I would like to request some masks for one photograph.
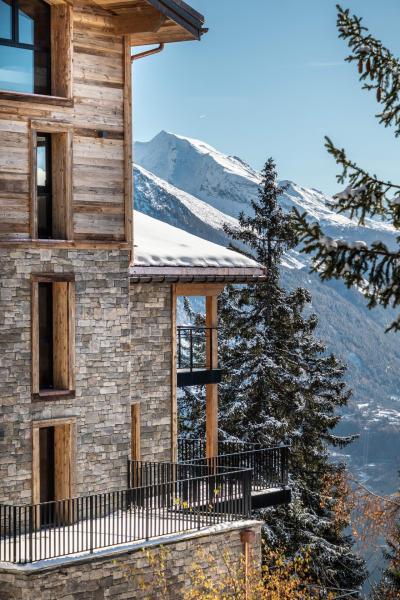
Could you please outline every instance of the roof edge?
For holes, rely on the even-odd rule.
[[[204,27],[205,20],[204,16],[199,13],[187,4],[181,0],[148,0],[149,3],[163,14],[167,16],[183,27],[197,39],[200,40],[203,33],[205,32]]]
[[[181,268],[173,267],[148,267],[132,266],[130,270],[130,282],[133,283],[193,283],[259,283],[266,280],[266,270],[262,268],[253,267],[231,267],[225,268],[211,267],[193,268],[185,267]]]

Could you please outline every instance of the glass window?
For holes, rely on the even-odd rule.
[[[12,15],[11,0],[0,0],[0,38],[11,39],[12,37]]]
[[[52,213],[52,196],[51,173],[51,134],[41,134],[37,133],[37,152],[36,156],[37,164],[37,194],[38,212],[37,216],[38,234],[38,239],[52,239],[52,233],[53,224]]]
[[[18,25],[19,27],[19,42],[26,44],[34,44],[34,20],[28,15],[23,11],[19,9]]]
[[[34,93],[34,55],[33,50],[9,46],[4,46],[0,45],[0,89],[28,93]]]
[[[0,89],[20,92],[42,94],[51,94],[50,75],[51,71],[50,56],[50,6],[43,0],[0,0]]]

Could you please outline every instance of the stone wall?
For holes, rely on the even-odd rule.
[[[130,318],[128,280],[129,255],[127,251],[19,250],[0,250],[0,429],[0,502],[25,503],[31,501],[32,440],[32,421],[62,417],[76,417],[77,426],[76,475],[76,494],[79,495],[126,487],[126,460],[130,450]],[[74,272],[76,281],[76,398],[69,400],[56,400],[32,403],[31,398],[31,274],[54,272]]]
[[[171,460],[171,374],[172,354],[171,306],[172,296],[171,286],[166,284],[132,284],[130,288],[131,304],[131,401],[141,403],[141,444],[142,460]]]
[[[201,564],[204,569],[204,573],[210,577],[225,570],[224,555],[228,552],[233,561],[239,561],[243,550],[243,545],[240,538],[240,528],[234,526],[229,531],[207,534],[189,539],[174,542],[164,546],[148,546],[146,550],[152,558],[150,562],[146,552],[139,549],[113,557],[93,558],[84,562],[66,564],[41,571],[26,572],[14,570],[0,571],[0,600],[105,600],[157,600],[161,599],[181,600],[185,589],[189,588],[194,564]],[[161,551],[166,558],[165,579],[167,583],[167,594],[163,594],[156,573],[160,563],[157,559]],[[250,525],[256,534],[253,544],[254,556],[259,561],[261,548],[260,523],[254,523]],[[213,567],[211,571],[208,558],[204,558],[204,553],[211,553],[213,558]],[[142,591],[140,581],[144,582],[146,589]]]

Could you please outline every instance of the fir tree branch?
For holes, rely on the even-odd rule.
[[[349,9],[342,9],[340,5],[337,5],[338,12],[337,25],[340,37],[346,41],[351,51],[350,55],[346,58],[346,62],[356,62],[358,66],[359,78],[363,85],[363,89],[375,91],[377,100],[383,107],[381,112],[376,115],[380,122],[386,126],[394,126],[396,136],[400,136],[400,102],[399,98],[400,88],[400,62],[383,44],[369,33],[367,28],[362,25],[362,18],[350,14]]]

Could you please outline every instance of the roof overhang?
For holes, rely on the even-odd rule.
[[[231,267],[222,268],[216,267],[203,268],[189,267],[182,268],[176,267],[160,267],[138,266],[133,265],[130,269],[130,279],[131,283],[216,283],[226,284],[231,283],[244,284],[259,283],[266,280],[266,271],[261,268],[237,267],[239,268]]]
[[[204,26],[204,17],[182,0],[95,0],[98,5],[111,14],[116,33],[129,35],[132,46],[166,43],[181,41],[200,40],[201,36],[205,31]]]

